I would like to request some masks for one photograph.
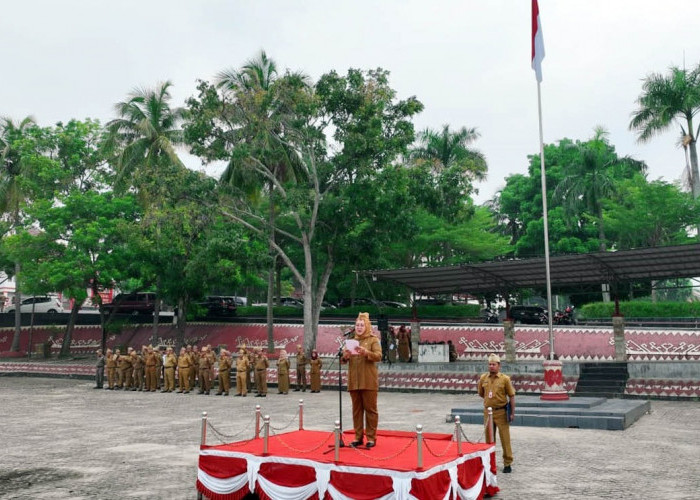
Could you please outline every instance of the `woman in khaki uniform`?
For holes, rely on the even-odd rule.
[[[310,368],[310,377],[311,393],[319,393],[321,388],[321,376],[322,360],[318,356],[317,350],[312,350],[311,359],[309,362]]]
[[[286,350],[281,350],[279,356],[277,363],[278,379],[278,394],[288,394],[290,382],[289,378],[289,374],[290,364]]]
[[[175,368],[178,363],[177,357],[174,354],[173,347],[167,347],[166,354],[164,364],[164,389],[160,392],[173,392],[175,389]]]
[[[234,396],[239,396],[246,397],[247,393],[247,389],[249,361],[245,349],[240,349],[238,358],[236,362],[236,386],[237,392]]]
[[[349,363],[348,372],[348,390],[352,399],[353,422],[355,433],[355,440],[350,445],[355,447],[363,444],[363,437],[367,439],[367,449],[375,446],[378,421],[377,401],[378,387],[378,372],[376,363],[382,360],[382,353],[380,341],[373,333],[368,313],[359,313],[355,323],[354,339],[358,341],[359,345],[354,353],[345,348],[340,362]]]

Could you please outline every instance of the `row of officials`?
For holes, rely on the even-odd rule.
[[[165,392],[189,393],[198,387],[199,394],[209,395],[214,383],[218,380],[218,391],[215,395],[229,395],[232,377],[235,379],[235,396],[245,397],[249,391],[257,391],[256,397],[267,397],[267,369],[271,365],[260,347],[250,350],[245,347],[239,348],[237,359],[233,359],[231,353],[225,349],[220,349],[218,355],[210,345],[201,347],[188,345],[182,348],[177,356],[172,347],[155,348],[146,345],[139,351],[129,347],[126,353],[121,353],[120,349],[97,351],[96,375],[96,389]],[[321,389],[321,370],[323,363],[315,349],[308,358],[304,352],[302,346],[298,344],[296,356],[296,391],[307,391],[307,364],[309,368],[310,391],[317,394]],[[288,394],[290,385],[290,362],[288,353],[281,349],[277,362],[278,394]],[[107,386],[103,385],[106,370]]]

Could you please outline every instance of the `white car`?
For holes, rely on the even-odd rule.
[[[21,313],[31,313],[32,311],[36,313],[63,313],[64,311],[63,307],[60,301],[57,297],[47,296],[36,296],[24,299],[21,303],[20,310]],[[15,313],[15,307],[14,303],[8,306],[4,311],[8,313]]]

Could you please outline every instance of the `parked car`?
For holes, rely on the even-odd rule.
[[[206,309],[207,311],[207,316],[214,316],[218,317],[229,316],[235,316],[237,307],[236,301],[236,297],[230,296],[207,296],[205,300],[195,304]]]
[[[546,308],[539,306],[533,306],[518,305],[510,307],[510,317],[513,321],[528,324],[548,324],[548,314]]]
[[[125,314],[153,314],[155,307],[156,294],[148,292],[137,292],[139,293],[117,294],[111,302],[101,306],[101,311],[108,314],[115,310],[116,313]]]
[[[340,298],[337,304],[337,308],[351,307],[351,305],[358,306],[367,306],[365,305],[377,306],[381,305],[379,302],[369,298],[356,298],[352,300],[349,298]]]
[[[280,306],[292,307],[299,308],[303,308],[303,300],[292,297],[280,297],[279,302]]]
[[[64,310],[60,300],[54,296],[34,296],[22,300],[20,306],[20,313],[31,313],[32,311],[36,313],[63,313]],[[8,313],[14,313],[16,309],[14,304],[10,304],[4,311]]]
[[[381,301],[382,305],[387,306],[385,307],[400,308],[406,308],[407,304],[395,301],[383,301],[385,300]]]

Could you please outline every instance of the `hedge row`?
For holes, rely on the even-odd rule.
[[[375,306],[355,306],[350,307],[331,309],[326,309],[320,313],[322,318],[342,317],[354,317],[360,312],[368,312],[373,322],[380,314],[384,314],[390,318],[403,318],[410,319],[413,311],[409,308],[395,308],[387,307],[379,308]],[[463,318],[478,317],[480,313],[480,305],[467,304],[467,305],[421,306],[417,308],[418,317],[422,319],[431,318]],[[273,307],[273,313],[275,317],[304,317],[302,308],[282,307]],[[264,306],[237,307],[237,316],[265,316],[268,309]]]
[[[659,302],[653,303],[649,301],[631,301],[627,302],[620,302],[620,312],[623,316],[631,318],[658,318],[669,317],[673,318],[694,317],[700,317],[700,302]],[[580,310],[579,318],[583,319],[604,318],[610,318],[614,313],[615,306],[613,302],[597,302],[584,305]]]

